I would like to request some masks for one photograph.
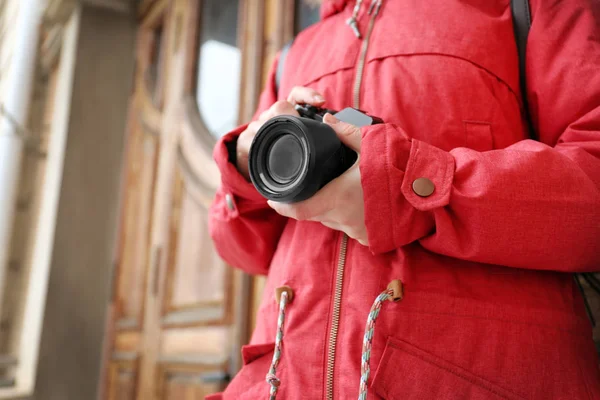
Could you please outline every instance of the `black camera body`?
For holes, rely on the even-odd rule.
[[[330,113],[341,121],[360,127],[383,122],[379,118],[373,117],[357,109],[347,108],[339,112],[307,105],[296,105],[296,109],[300,116],[282,115],[269,119],[258,131],[252,143],[249,156],[249,171],[252,182],[258,191],[266,198],[277,202],[290,203],[301,201],[311,197],[321,188],[351,167],[357,160],[357,154],[341,142],[333,129],[322,121],[325,114]]]

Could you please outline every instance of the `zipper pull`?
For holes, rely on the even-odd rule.
[[[361,39],[361,35],[360,31],[358,27],[356,18],[353,16],[347,20],[346,23],[352,30],[357,38],[360,39]]]

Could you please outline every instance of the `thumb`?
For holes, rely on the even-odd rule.
[[[323,118],[323,122],[327,124],[333,128],[337,135],[340,140],[347,146],[357,152],[360,152],[361,142],[361,137],[362,139],[360,128],[354,125],[343,122],[339,120],[331,114],[327,113]]]

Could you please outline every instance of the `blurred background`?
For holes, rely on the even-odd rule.
[[[235,272],[217,257],[207,231],[207,211],[220,179],[211,154],[216,139],[252,115],[268,69],[277,51],[299,31],[319,19],[319,1],[281,0],[0,0],[0,399],[203,399],[205,394],[221,390],[240,367],[240,346],[248,341],[263,280]]]
[[[267,71],[278,50],[302,29],[319,20],[319,0],[0,0],[0,399],[75,400],[192,400],[222,389],[240,367],[240,347],[248,341],[263,284],[262,278],[252,278],[230,268],[217,257],[207,231],[207,212],[219,182],[219,174],[210,154],[219,136],[252,117]],[[598,300],[591,295],[591,308],[599,310]]]

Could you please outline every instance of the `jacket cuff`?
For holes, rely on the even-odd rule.
[[[252,183],[247,181],[239,172],[234,164],[230,160],[230,156],[228,147],[228,143],[236,141],[239,135],[247,128],[247,124],[230,132],[221,138],[215,146],[213,153],[214,159],[220,171],[222,187],[223,192],[232,196],[232,199],[242,199],[254,203],[262,203],[266,204],[266,200],[255,188]]]
[[[421,211],[428,211],[448,205],[450,201],[450,197],[454,175],[455,163],[454,159],[451,154],[434,146],[417,140],[413,140],[409,159],[406,166],[406,171],[402,185],[402,192],[404,196],[413,207]],[[415,182],[420,179],[424,179],[432,183],[432,194],[427,191],[424,193],[415,186]]]
[[[375,254],[391,251],[421,238],[430,233],[434,227],[433,208],[448,205],[454,172],[454,159],[450,154],[426,143],[409,139],[400,127],[389,124],[362,127],[362,141],[359,165],[364,196],[365,218],[370,250]],[[419,196],[413,188],[413,183],[419,178],[425,178],[433,184],[433,192],[427,196]]]

